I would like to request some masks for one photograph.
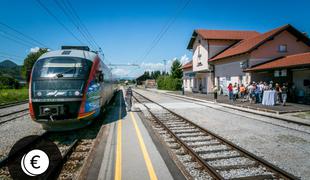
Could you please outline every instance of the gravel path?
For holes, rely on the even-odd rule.
[[[160,95],[156,93],[138,90],[140,93],[170,109],[203,127],[229,140],[255,154],[291,173],[304,179],[310,179],[310,127],[301,126],[257,115],[253,115],[221,107],[213,104],[207,104],[213,107],[212,108],[174,98],[164,95]],[[239,176],[231,172],[227,172],[226,176]]]
[[[4,158],[2,157],[8,154],[11,148],[14,144],[16,142],[22,138],[31,135],[37,135],[43,133],[44,131],[38,123],[33,122],[29,116],[29,115],[25,116],[17,119],[0,125],[0,135],[1,133],[0,140],[0,159]]]

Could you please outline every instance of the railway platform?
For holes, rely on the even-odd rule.
[[[161,154],[159,149],[160,147],[155,144],[147,129],[138,115],[137,112],[131,111],[127,112],[124,101],[123,96],[119,96],[118,102],[114,105],[113,112],[109,112],[109,117],[107,117],[107,124],[105,125],[104,132],[102,132],[102,136],[96,146],[95,151],[92,155],[91,162],[83,171],[81,179],[113,179],[117,180],[124,179],[150,179],[154,180],[159,179],[165,179],[167,180],[176,178],[181,179],[183,177],[177,168],[170,165],[167,166],[165,161],[169,161],[169,158],[163,158],[166,154]]]

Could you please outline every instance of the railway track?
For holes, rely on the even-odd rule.
[[[28,113],[29,108],[25,108],[17,111],[15,111],[8,113],[0,115],[0,125],[7,122],[11,121],[24,116],[29,114],[29,111]]]
[[[46,139],[50,139],[53,135],[54,134],[47,132],[45,132],[22,147],[21,147],[19,151],[9,156],[7,156],[0,161],[0,179],[10,179],[12,178],[10,174],[7,166],[9,162],[13,160],[19,155],[22,153],[26,153],[24,151],[32,147],[35,147],[42,142],[41,140],[45,138]],[[56,164],[52,170],[48,175],[48,179],[55,179],[55,173],[59,172],[64,164],[69,160],[69,157],[77,146],[80,141],[79,139],[75,139],[70,142],[63,143],[55,142],[60,150],[62,156],[62,160],[57,164]]]
[[[0,105],[0,109],[6,108],[14,106],[28,103],[29,100],[27,98],[27,100],[16,102],[11,103],[3,104]]]
[[[144,105],[155,122],[155,126],[159,134],[164,134],[177,150],[176,152],[187,157],[185,163],[194,163],[195,168],[200,170],[200,172],[206,171],[212,179],[298,179],[298,178],[240,147],[208,130],[203,128],[183,117],[175,113],[159,104],[136,92],[134,94],[136,101]],[[204,176],[204,178],[208,178],[208,176]]]

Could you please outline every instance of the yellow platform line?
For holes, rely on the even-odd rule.
[[[119,115],[119,119],[117,125],[117,140],[116,155],[115,172],[114,180],[121,180],[122,178],[122,142],[122,121],[121,116],[122,112],[122,108],[121,103],[122,105],[121,97],[123,96],[120,96],[120,104]]]
[[[146,164],[150,179],[153,180],[157,180],[157,177],[155,172],[151,161],[146,147],[143,140],[140,130],[138,127],[136,120],[132,112],[130,112],[131,118],[133,122],[136,132],[139,142],[141,150],[142,150],[143,156]]]

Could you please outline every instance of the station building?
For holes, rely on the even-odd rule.
[[[292,26],[288,24],[262,34],[254,31],[233,31],[211,30],[195,30],[191,38],[187,48],[193,52],[192,71],[193,87],[191,91],[196,92],[196,91],[204,93],[212,92],[212,88],[214,84],[221,88],[226,95],[227,91],[227,87],[229,83],[235,83],[247,85],[253,81],[269,81],[273,79],[276,80],[273,82],[291,82],[293,76],[290,76],[291,70],[289,70],[288,76],[284,76],[286,70],[281,70],[283,73],[281,81],[278,81],[279,78],[267,75],[262,75],[262,73],[252,68],[265,63],[277,60],[277,59],[310,52],[310,42],[309,38]],[[300,76],[309,79],[306,69]],[[293,62],[299,61],[298,55]],[[199,91],[199,86],[203,87],[202,91]],[[187,68],[187,74],[191,74],[190,73]],[[308,56],[306,55],[302,55],[299,57]],[[194,85],[198,86],[198,90]],[[280,71],[275,71],[276,73]]]
[[[258,35],[259,33],[255,31],[237,31],[215,30],[210,30],[196,29],[193,33],[188,45],[187,48],[192,51],[192,71],[193,71],[192,75],[193,87],[190,91],[196,92],[200,92],[205,93],[212,92],[214,81],[214,70],[213,65],[209,64],[209,59],[211,59],[219,54],[223,51],[235,44],[245,39]]]

